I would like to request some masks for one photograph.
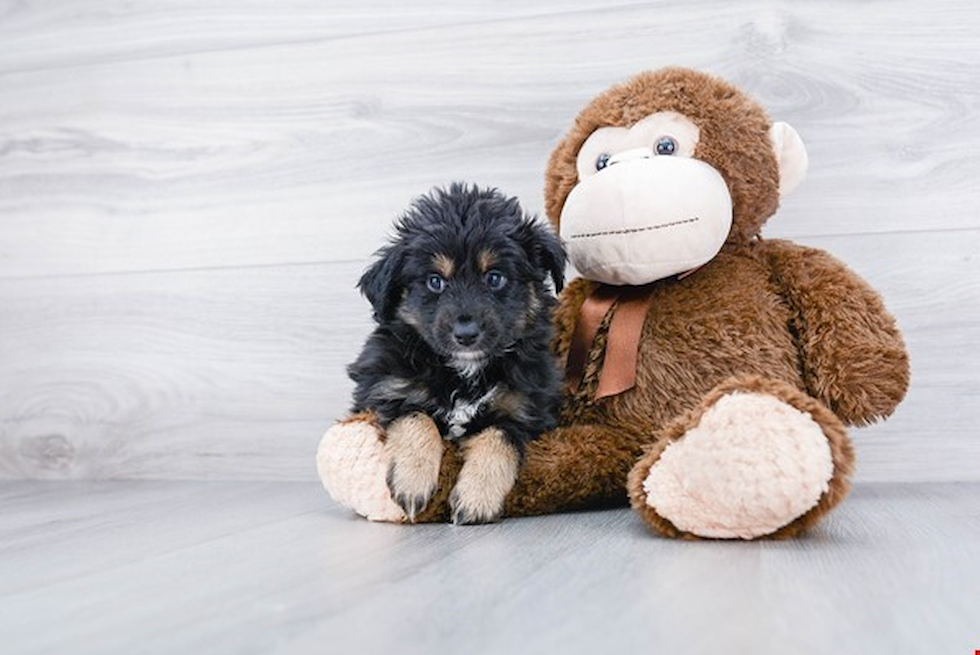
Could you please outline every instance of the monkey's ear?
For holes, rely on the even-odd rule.
[[[775,122],[770,129],[770,137],[778,164],[780,181],[779,186],[780,195],[784,196],[790,192],[804,179],[808,166],[808,156],[804,143],[795,129],[785,122]]]
[[[565,250],[560,238],[546,225],[537,221],[530,220],[525,223],[520,240],[530,260],[537,268],[546,270],[552,278],[556,292],[560,292],[564,285],[565,271],[567,258]]]
[[[393,318],[402,292],[401,286],[398,282],[398,278],[404,259],[405,251],[398,243],[390,246],[383,248],[376,253],[378,260],[367,269],[360,279],[357,285],[361,292],[373,306],[375,319],[379,321],[386,321]]]

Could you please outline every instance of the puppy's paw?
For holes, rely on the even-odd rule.
[[[455,524],[487,523],[499,519],[503,511],[505,499],[516,481],[519,464],[519,455],[503,433],[495,428],[489,428],[467,440],[462,447],[464,463],[450,498],[451,515]]]
[[[501,517],[506,494],[492,493],[484,489],[475,489],[465,485],[456,484],[450,496],[450,503],[452,522],[458,525],[480,524],[495,522]]]
[[[414,522],[415,518],[428,504],[437,488],[443,449],[442,440],[437,427],[430,417],[417,413],[398,418],[388,426],[385,449],[390,461],[386,479],[392,498],[404,511],[410,521]]]

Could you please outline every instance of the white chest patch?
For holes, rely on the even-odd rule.
[[[481,372],[485,366],[487,359],[480,357],[458,357],[451,360],[451,365],[463,378],[471,379]]]
[[[474,400],[455,400],[452,409],[447,413],[446,420],[449,426],[449,434],[451,438],[458,438],[464,435],[468,424],[476,415],[484,405],[491,401],[497,392],[497,387],[493,386],[485,394]]]

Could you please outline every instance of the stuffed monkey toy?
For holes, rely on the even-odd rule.
[[[787,123],[771,123],[763,109],[733,85],[695,70],[669,68],[641,74],[600,94],[585,107],[550,157],[546,175],[546,213],[564,240],[579,275],[561,294],[555,316],[555,352],[565,368],[567,386],[558,427],[528,445],[521,473],[505,505],[505,517],[622,505],[628,502],[655,532],[669,537],[746,539],[793,536],[813,525],[846,496],[855,460],[846,426],[862,426],[888,416],[905,395],[909,380],[909,358],[896,325],[875,290],[824,251],[759,236],[762,226],[775,213],[780,199],[803,179],[808,159],[801,138]],[[328,430],[316,457],[323,485],[337,502],[373,520],[405,521],[405,513],[392,501],[385,482],[384,434],[369,414],[350,417]],[[448,447],[442,465],[439,490],[416,521],[448,521],[447,497],[460,466],[458,452]]]

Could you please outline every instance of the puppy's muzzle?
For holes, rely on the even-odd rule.
[[[458,345],[466,347],[471,346],[479,339],[481,332],[480,328],[476,321],[470,316],[466,315],[459,316],[454,324],[452,332],[454,340]]]

